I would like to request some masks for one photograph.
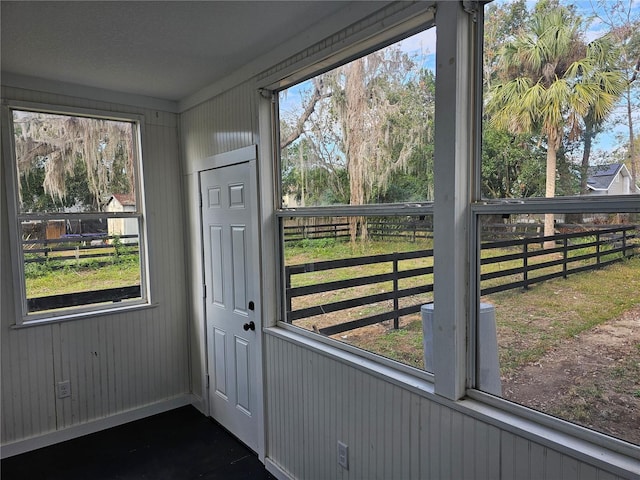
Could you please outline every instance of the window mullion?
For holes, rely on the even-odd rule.
[[[470,95],[467,78],[472,74],[470,66],[472,55],[469,38],[471,19],[458,2],[439,4],[437,19],[438,25],[446,27],[438,30],[437,44],[436,99],[436,115],[434,175],[435,195],[434,226],[434,275],[436,280],[434,290],[434,359],[435,393],[456,401],[464,395],[466,378],[466,337],[469,300],[468,287],[469,272],[468,223],[470,207],[469,168],[472,153],[470,129],[474,116],[468,107],[470,103]]]

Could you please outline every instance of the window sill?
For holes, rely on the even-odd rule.
[[[160,304],[156,303],[138,303],[117,307],[103,308],[99,310],[85,311],[66,314],[62,315],[45,317],[33,319],[26,319],[21,323],[12,324],[10,328],[15,329],[19,329],[72,321],[83,320],[100,316],[113,315],[135,311],[155,308]]]
[[[528,440],[625,478],[640,475],[640,447],[561,420],[490,395],[477,391],[469,391],[469,396],[458,401],[451,401],[434,393],[433,375],[429,374],[430,380],[414,375],[407,371],[384,364],[363,352],[353,353],[342,345],[337,346],[323,338],[314,338],[314,334],[295,331],[287,325],[278,326],[265,328],[264,333],[284,340],[305,348],[407,390],[463,414]]]
[[[278,326],[265,328],[265,333],[296,344],[367,373],[404,388],[408,388],[422,395],[434,395],[433,374],[425,371],[421,371],[366,351],[311,332],[305,331],[280,322]]]

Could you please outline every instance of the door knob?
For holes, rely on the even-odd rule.
[[[243,329],[246,331],[250,330],[255,331],[255,325],[254,321],[249,321],[251,322],[246,323],[243,325]]]

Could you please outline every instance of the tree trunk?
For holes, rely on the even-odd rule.
[[[300,206],[304,207],[306,204],[305,178],[305,168],[303,151],[304,147],[303,142],[300,142],[299,148],[298,153],[299,151],[299,158],[300,180]]]
[[[635,141],[633,120],[632,111],[632,107],[630,85],[627,88],[627,93],[626,97],[627,101],[627,114],[629,130],[629,145],[630,171],[631,176],[632,192],[634,191],[634,188],[637,184],[638,175],[637,166],[637,161],[635,149]],[[640,65],[640,59],[639,62]]]
[[[557,157],[557,148],[558,136],[557,132],[551,132],[548,137],[548,144],[546,164],[546,185],[545,198],[555,198],[556,169]],[[555,235],[554,214],[549,213],[545,214],[544,237]],[[544,241],[544,249],[555,248],[555,241]]]
[[[584,144],[584,148],[580,172],[580,194],[585,196],[588,192],[588,188],[587,184],[590,155],[594,133],[593,123],[590,117],[585,118]]]
[[[367,108],[367,102],[365,84],[365,74],[364,59],[359,58],[346,67],[346,80],[344,92],[345,105],[342,117],[342,122],[350,188],[350,205],[365,205],[365,160],[364,155],[367,138],[363,117],[363,113]],[[350,235],[352,243],[356,241],[358,232],[358,227],[361,223],[361,217],[351,217],[350,222]]]
[[[349,226],[350,240],[353,244],[357,239],[358,227],[358,217],[349,217]]]

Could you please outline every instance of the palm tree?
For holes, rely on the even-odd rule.
[[[495,126],[516,133],[540,133],[547,144],[545,197],[550,198],[555,196],[557,153],[566,134],[571,139],[577,139],[583,127],[583,120],[591,108],[596,121],[605,117],[615,104],[619,91],[616,72],[598,72],[598,56],[602,50],[597,40],[587,47],[581,40],[582,21],[565,7],[536,11],[520,34],[515,39],[504,46],[501,53],[501,71],[503,80],[490,89],[487,109]],[[544,236],[554,235],[553,214],[546,214]],[[546,242],[545,247],[552,247],[554,242]]]

